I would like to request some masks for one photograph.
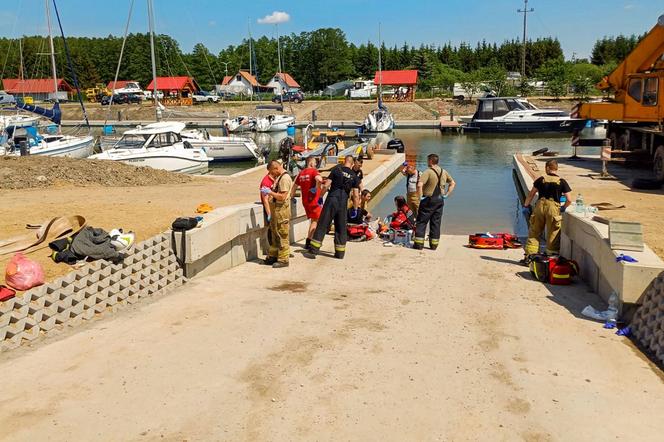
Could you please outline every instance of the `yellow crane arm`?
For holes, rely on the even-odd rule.
[[[659,17],[657,24],[651,30],[638,44],[634,49],[622,62],[616,69],[598,83],[597,87],[601,90],[613,89],[615,91],[620,91],[626,89],[626,82],[628,75],[664,67],[664,62],[662,58],[664,54],[664,14]]]

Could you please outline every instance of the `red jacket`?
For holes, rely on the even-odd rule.
[[[394,229],[412,230],[415,226],[415,218],[414,214],[406,204],[397,211],[392,214],[392,220],[390,223],[390,227]]]

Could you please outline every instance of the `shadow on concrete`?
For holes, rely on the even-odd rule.
[[[587,305],[591,305],[599,310],[605,310],[607,306],[605,302],[596,294],[588,289],[583,282],[576,278],[572,284],[567,286],[542,283],[550,293],[547,299],[565,308],[576,318],[594,322],[601,326],[600,322],[591,319],[582,315],[581,312]],[[529,270],[525,270],[516,273],[516,275],[526,280],[535,281],[534,277]]]
[[[507,264],[511,264],[520,265],[519,260],[500,258],[498,258],[490,256],[480,256],[481,259],[489,261]]]

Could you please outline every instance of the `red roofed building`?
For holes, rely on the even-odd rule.
[[[273,89],[276,95],[281,95],[285,91],[294,90],[298,90],[302,88],[294,79],[290,74],[286,73],[276,73],[270,82],[265,86]]]
[[[163,92],[164,97],[162,101],[166,105],[192,105],[193,102],[191,97],[193,93],[201,89],[192,77],[182,76],[178,77],[157,77],[156,82],[157,90]],[[154,86],[155,80],[152,80],[146,89],[148,91],[154,91]]]
[[[41,101],[54,98],[54,82],[50,77],[45,79],[3,79],[4,90],[9,94],[20,96],[31,96],[36,101]],[[75,89],[63,79],[57,79],[58,100],[69,100],[69,94]]]
[[[395,70],[393,71],[388,71],[376,72],[374,82],[376,85],[391,86],[395,87],[395,91],[393,95],[388,97],[382,97],[386,101],[414,101],[418,75],[418,70]]]

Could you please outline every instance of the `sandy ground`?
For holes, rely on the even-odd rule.
[[[466,238],[445,236],[437,252],[382,247],[379,243],[351,243],[345,261],[323,258],[310,262],[297,253],[289,269],[275,270],[251,263],[194,282],[150,304],[138,306],[73,332],[0,356],[0,371],[8,374],[0,392],[0,425],[3,440],[355,440],[538,441],[657,440],[664,431],[664,377],[629,342],[598,324],[578,317],[585,304],[603,305],[581,285],[553,288],[530,280],[523,268],[514,264],[522,252],[469,250],[462,246]],[[331,240],[328,236],[323,249],[330,251]]]
[[[286,113],[293,113],[298,121],[310,121],[311,113],[315,109],[318,120],[351,121],[363,121],[371,109],[375,108],[375,100],[340,100],[326,101],[306,101],[300,104],[288,103],[284,105]],[[455,116],[472,115],[476,108],[476,101],[460,102],[456,100],[435,98],[436,99],[419,99],[414,102],[395,102],[386,104],[397,120],[434,120],[441,116],[448,116],[452,111]],[[175,110],[192,113],[187,119],[191,120],[199,117],[204,119],[221,118],[226,110],[231,116],[256,114],[256,104],[270,104],[270,102],[231,102],[180,107]],[[150,120],[154,118],[154,107],[148,104],[136,105],[122,105],[114,106],[110,114],[107,107],[95,103],[85,104],[90,120],[116,120],[119,114],[122,120]],[[539,107],[548,108],[553,107],[568,110],[575,104],[575,100],[555,100],[534,98],[530,101]],[[71,103],[63,105],[63,120],[82,120],[82,114],[79,105]]]
[[[89,225],[106,229],[121,228],[134,231],[139,242],[168,229],[174,219],[180,216],[195,216],[196,207],[203,202],[216,207],[259,201],[258,192],[259,183],[266,171],[262,169],[234,178],[217,176],[193,177],[190,183],[127,187],[114,187],[98,186],[78,187],[67,185],[36,189],[0,190],[0,201],[5,208],[11,207],[11,215],[0,217],[0,239],[24,234],[26,223],[37,224],[53,217],[67,215],[83,215]],[[48,248],[31,253],[29,257],[41,263],[45,269],[47,280],[66,274],[72,269],[64,264],[56,264],[50,259]],[[378,166],[392,157],[385,155],[377,155],[371,160],[366,160],[363,169],[368,174]],[[0,269],[4,269],[11,255],[0,256]],[[0,278],[4,279],[4,271]]]
[[[590,175],[596,176],[601,170],[601,162],[597,159],[588,158],[583,161],[570,161],[565,158],[560,158],[560,176],[566,179],[572,188],[573,199],[580,192],[586,204],[609,202],[617,206],[626,205],[625,209],[601,211],[599,215],[606,218],[627,221],[633,221],[642,223],[646,242],[660,258],[664,259],[664,230],[662,226],[662,213],[664,213],[664,190],[640,190],[631,188],[631,183],[636,177],[652,178],[651,170],[626,168],[618,164],[609,165],[609,172],[617,179],[613,180],[592,179]],[[539,171],[543,172],[546,158],[539,158],[537,162]]]

